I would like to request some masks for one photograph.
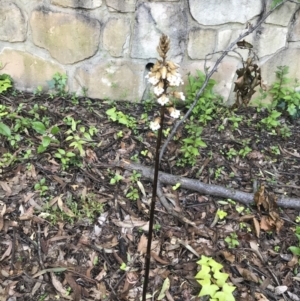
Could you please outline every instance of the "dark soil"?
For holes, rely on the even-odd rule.
[[[114,106],[112,102],[82,98],[77,105],[69,98],[58,97],[51,99],[46,95],[37,96],[19,93],[12,95],[0,96],[0,105],[5,105],[15,112],[20,119],[27,117],[59,128],[59,132],[55,134],[56,141],[50,144],[44,152],[36,151],[46,133],[38,133],[28,126],[22,124],[21,138],[16,147],[12,147],[8,139],[0,135],[0,158],[7,153],[13,154],[12,164],[0,165],[0,300],[140,300],[143,281],[144,263],[152,188],[152,183],[138,176],[135,180],[131,171],[115,167],[118,161],[135,161],[146,166],[154,166],[156,137],[146,126],[141,116],[147,108],[140,104],[117,103],[117,109],[139,120],[136,129],[130,129],[109,120],[105,112]],[[178,166],[178,161],[182,156],[179,142],[187,136],[182,127],[169,145],[160,166],[163,172],[195,179],[208,184],[217,184],[232,189],[254,193],[263,185],[268,196],[248,207],[227,199],[201,194],[181,188],[174,190],[171,185],[162,186],[162,190],[169,203],[179,215],[196,224],[192,226],[176,216],[169,214],[158,199],[156,206],[151,270],[148,288],[150,300],[157,300],[166,278],[170,279],[170,287],[162,300],[172,301],[209,300],[205,297],[197,297],[201,288],[194,277],[201,267],[196,263],[202,255],[208,256],[224,266],[223,271],[229,274],[228,282],[236,286],[234,293],[235,300],[300,300],[300,275],[299,258],[291,253],[289,246],[300,246],[295,233],[296,226],[300,228],[299,209],[276,207],[276,197],[300,198],[300,123],[282,117],[290,129],[292,136],[284,138],[277,134],[258,126],[261,119],[267,116],[267,112],[258,113],[255,108],[249,107],[234,112],[243,119],[236,128],[221,116],[217,116],[205,126],[201,136],[208,146],[201,149],[197,163],[193,166]],[[87,129],[94,125],[98,132],[83,147],[85,153],[82,157],[71,146],[67,137],[74,135],[63,120],[67,116],[71,117]],[[66,169],[55,155],[59,148],[76,154]],[[232,233],[237,234],[238,245],[232,248],[223,240]],[[228,213],[224,219],[215,220],[217,209]],[[127,194],[133,191],[139,196],[132,201]],[[247,146],[250,150],[247,155],[237,154]],[[116,174],[123,177],[113,185],[111,179],[116,178]],[[156,109],[148,110],[148,121]],[[33,112],[34,104],[42,105],[44,109],[38,108]],[[166,128],[172,126],[172,120],[167,119]],[[15,119],[11,119],[11,129],[15,126]],[[222,123],[225,129],[219,130]],[[32,153],[26,156],[28,149]],[[42,186],[48,187],[42,192]]]

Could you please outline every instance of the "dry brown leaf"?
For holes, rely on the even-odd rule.
[[[152,251],[151,253],[151,257],[153,258],[160,263],[165,265],[169,265],[170,263],[170,262],[163,259],[159,257],[159,255]]]
[[[247,158],[251,159],[255,159],[259,160],[264,158],[264,156],[261,152],[254,150],[250,152],[247,156]]]
[[[1,181],[0,180],[0,185],[5,192],[5,196],[7,196],[7,197],[11,195],[12,193],[11,187],[9,186],[7,182]]]
[[[270,300],[266,298],[263,294],[255,292],[255,299],[258,301],[268,301]]]
[[[246,269],[239,267],[237,267],[237,268],[239,272],[245,280],[250,281],[257,283],[261,280],[252,272]]]
[[[12,243],[10,240],[8,243],[8,248],[6,250],[3,254],[0,260],[1,261],[5,258],[9,256],[11,253],[12,247]]]
[[[57,203],[59,207],[62,210],[60,211],[64,211],[67,215],[71,217],[75,217],[75,214],[64,204],[62,200],[61,195],[58,198]]]
[[[298,257],[295,255],[294,254],[292,258],[287,264],[288,267],[293,267],[298,264]]]
[[[57,278],[53,272],[50,272],[51,280],[52,283],[55,289],[65,298],[69,300],[73,300],[73,299],[68,293],[65,289],[62,284]]]
[[[148,240],[146,236],[143,234],[140,239],[138,246],[138,252],[142,255],[146,253],[147,243]]]
[[[267,216],[262,216],[260,223],[260,226],[261,230],[267,231],[271,231],[273,227],[273,225],[271,225]]]
[[[234,256],[231,252],[227,251],[222,251],[222,253],[225,259],[231,263],[233,263],[235,260],[235,254]]]
[[[257,237],[259,238],[260,234],[260,226],[258,221],[254,216],[253,221],[255,232]]]

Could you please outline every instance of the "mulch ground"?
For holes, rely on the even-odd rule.
[[[7,153],[13,154],[15,159],[7,166],[1,160],[0,175],[0,300],[140,300],[143,281],[144,263],[152,188],[152,183],[139,175],[123,168],[116,167],[116,161],[134,161],[145,166],[154,166],[156,137],[145,125],[145,119],[140,118],[145,111],[144,105],[120,103],[116,104],[117,109],[136,118],[138,122],[136,129],[130,129],[109,120],[105,112],[114,105],[108,101],[79,99],[79,104],[73,104],[71,98],[40,96],[19,93],[0,97],[0,104],[11,108],[20,119],[25,118],[39,120],[51,127],[55,125],[59,128],[55,143],[51,143],[44,152],[36,152],[45,134],[40,134],[24,124],[18,147],[13,148],[9,140],[0,135],[0,157]],[[300,245],[295,234],[300,209],[276,207],[276,197],[287,196],[300,199],[300,123],[288,121],[292,136],[284,138],[257,127],[260,120],[266,116],[266,112],[259,113],[253,108],[242,108],[235,113],[243,118],[236,129],[220,115],[203,127],[202,137],[208,146],[201,149],[197,163],[193,166],[176,166],[180,155],[180,141],[186,135],[181,127],[176,139],[170,142],[159,170],[175,175],[196,179],[204,183],[221,185],[228,188],[253,193],[264,185],[268,198],[264,197],[252,205],[244,206],[235,201],[202,194],[181,188],[173,189],[171,185],[163,185],[162,190],[169,203],[179,215],[193,222],[195,226],[185,223],[177,217],[169,214],[158,199],[156,206],[151,269],[148,290],[152,300],[156,301],[166,279],[170,279],[170,287],[161,299],[171,301],[209,300],[207,297],[198,297],[201,287],[194,278],[200,268],[197,262],[203,254],[224,265],[223,271],[229,274],[228,281],[237,287],[234,292],[235,300],[243,301],[288,300],[300,300],[300,274],[299,259],[287,248]],[[55,155],[59,149],[73,152],[67,137],[75,133],[66,132],[71,128],[64,121],[68,116],[80,121],[80,125],[87,129],[94,125],[98,132],[84,145],[85,155],[71,160],[68,168],[63,169],[62,163]],[[244,157],[237,154],[230,156],[230,148],[238,151],[245,147],[245,138],[251,151]],[[231,246],[224,240],[235,233],[237,245]],[[227,217],[217,219],[217,209],[227,212]],[[134,201],[127,196],[130,192],[138,196]],[[154,108],[147,113],[151,121]],[[44,107],[34,110],[35,103]],[[223,123],[224,129],[218,130]]]

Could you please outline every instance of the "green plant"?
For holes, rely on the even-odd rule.
[[[300,216],[297,216],[295,220],[296,223],[300,223]]]
[[[54,155],[54,157],[59,159],[60,160],[62,165],[62,169],[64,170],[68,169],[69,166],[71,162],[71,159],[76,156],[73,152],[71,152],[67,151],[67,153],[64,149],[60,149],[60,147]]]
[[[200,260],[196,263],[200,266],[200,270],[195,277],[196,281],[201,285],[201,289],[198,297],[205,296],[210,296],[210,301],[234,301],[235,299],[232,293],[235,289],[235,286],[227,283],[226,282],[229,276],[229,274],[220,271],[224,267],[213,259],[213,258],[202,255]]]
[[[136,188],[132,186],[129,187],[129,191],[126,195],[126,197],[127,197],[131,200],[135,201],[139,199],[139,194],[137,188]]]
[[[274,250],[275,252],[279,252],[280,250],[280,246],[276,245],[278,246],[274,246]]]
[[[239,243],[238,238],[236,233],[230,233],[230,235],[225,238],[224,241],[227,243],[229,248],[234,248],[239,245]]]
[[[226,119],[232,123],[232,127],[235,131],[236,128],[237,130],[239,126],[239,122],[242,121],[242,117],[240,117],[234,114],[231,115],[231,116]]]
[[[130,175],[130,180],[133,182],[137,182],[141,176],[140,172],[139,174],[135,169],[132,173],[131,177]]]
[[[300,226],[296,226],[295,232],[295,236],[296,236],[298,241],[298,245],[296,246],[290,246],[288,249],[294,254],[292,255],[300,256]]]
[[[247,224],[243,222],[241,222],[239,223],[239,227],[241,230],[245,230],[244,229],[248,232],[251,232],[251,227]]]
[[[210,79],[208,83],[199,100],[193,110],[190,119],[191,121],[196,120],[205,125],[209,121],[214,117],[212,117],[216,110],[218,105],[220,102],[220,97],[213,93],[213,88],[217,81]],[[186,107],[189,108],[193,101],[197,92],[202,86],[205,80],[205,74],[199,70],[196,71],[197,75],[196,76],[190,75],[188,77],[188,84],[186,88]]]
[[[188,122],[188,123],[185,127],[188,137],[184,139],[181,140],[181,146],[180,151],[182,155],[183,156],[179,158],[176,163],[178,166],[182,166],[189,165],[193,166],[196,164],[199,154],[200,156],[199,149],[200,147],[204,148],[207,147],[206,143],[202,140],[200,136],[201,136],[203,128],[199,126],[196,122]]]
[[[216,213],[219,219],[219,220],[223,220],[227,215],[227,212],[226,212],[222,210],[218,209]]]
[[[12,80],[11,76],[10,76],[7,74],[0,74],[0,94],[4,92],[5,92],[12,87],[13,80]]]
[[[236,156],[237,155],[237,151],[233,148],[230,148],[229,151],[226,152],[226,155],[228,159],[232,159],[231,158]]]
[[[269,113],[268,117],[262,119],[261,122],[263,124],[267,127],[267,129],[271,130],[278,127],[280,125],[280,121],[278,119],[281,115],[281,113],[276,110],[271,110],[270,115]]]
[[[122,176],[118,174],[114,174],[112,178],[110,180],[110,184],[113,185],[114,185],[120,182],[120,180],[124,179],[123,178]]]
[[[37,87],[33,92],[34,95],[41,96],[41,95],[43,91],[43,87],[41,85],[37,86]]]
[[[148,152],[148,150],[142,150],[141,153],[144,157],[147,156]]]
[[[173,190],[177,190],[181,185],[180,183],[177,183],[173,186],[172,187]]]
[[[270,146],[270,148],[271,152],[275,155],[280,155],[280,151],[278,145],[276,146]]]
[[[239,155],[241,155],[244,159],[247,155],[248,154],[252,151],[251,147],[250,149],[247,145],[245,146],[241,149],[240,148]]]
[[[56,91],[56,92],[58,95],[59,96],[65,96],[66,94],[66,88],[68,76],[66,74],[62,74],[58,72],[56,73],[55,73],[52,79],[53,80],[47,81],[47,82],[50,89]]]
[[[155,231],[160,231],[161,229],[161,225],[159,224],[155,224],[153,228]]]
[[[216,180],[220,177],[223,170],[224,170],[224,166],[220,166],[222,167],[219,167],[216,169],[214,175],[215,173],[215,178]]]
[[[285,112],[293,119],[300,118],[300,93],[295,89],[299,84],[297,79],[294,80],[294,87],[291,87],[288,85],[291,81],[291,79],[287,77],[289,70],[289,66],[277,66],[276,77],[277,79],[269,91],[273,95],[272,107],[274,107],[278,110]]]
[[[34,189],[40,193],[40,196],[44,196],[49,189],[49,187],[45,184],[46,180],[45,178],[41,178],[39,182],[34,185]]]
[[[137,125],[137,122],[135,118],[131,116],[127,115],[120,111],[116,111],[116,107],[114,107],[112,108],[107,110],[106,113],[109,118],[110,119],[115,122],[117,122],[124,125],[129,128],[135,130]]]

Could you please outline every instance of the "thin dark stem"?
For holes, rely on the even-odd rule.
[[[156,148],[155,165],[154,176],[151,205],[150,212],[149,229],[147,247],[145,261],[145,276],[144,280],[142,297],[142,301],[146,301],[147,286],[148,286],[150,266],[151,254],[151,247],[153,230],[155,206],[157,194],[158,175],[159,169],[159,154],[161,143],[163,125],[164,119],[165,107],[161,105],[160,114],[160,127],[158,131],[157,143]]]

